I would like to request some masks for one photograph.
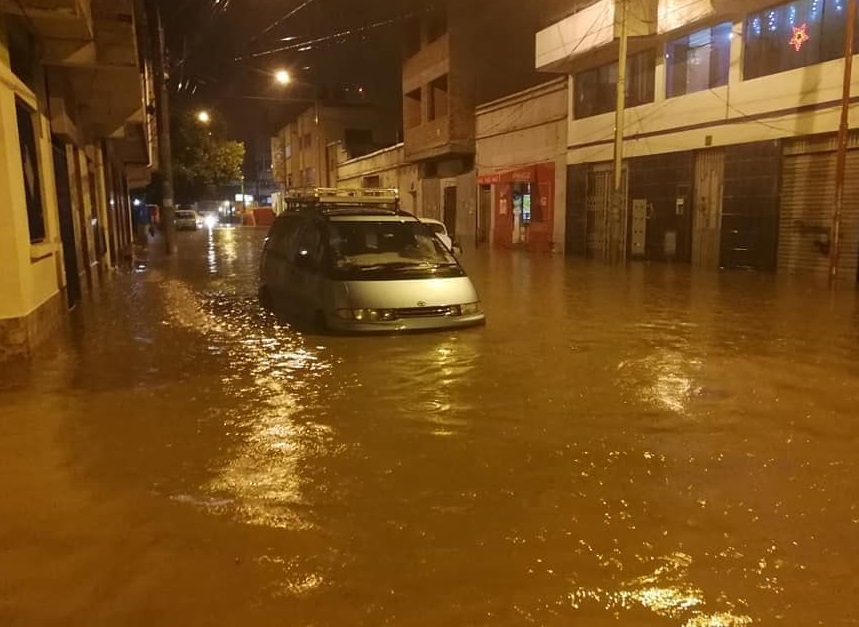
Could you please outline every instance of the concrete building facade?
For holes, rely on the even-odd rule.
[[[631,33],[624,132],[624,205],[619,217],[624,257],[636,259],[674,260],[711,268],[746,268],[821,276],[827,271],[834,189],[835,137],[840,112],[846,3],[842,0],[796,0],[792,2],[709,0],[644,0],[627,4]],[[600,259],[606,255],[608,242],[615,85],[617,76],[619,9],[623,0],[603,0],[540,31],[535,38],[537,69],[569,75],[567,252]],[[850,137],[839,275],[855,282],[859,257],[859,137]],[[850,126],[859,123],[859,111],[853,102],[850,109]],[[856,94],[859,80],[854,74],[852,89]]]
[[[272,158],[272,169],[275,181],[283,189],[298,187],[336,187],[338,157],[337,150],[330,146],[337,145],[351,156],[366,154],[396,141],[396,132],[374,106],[366,103],[344,104],[333,106],[320,105],[308,108],[293,121],[279,130],[271,140]]]
[[[404,154],[406,160],[419,166],[422,214],[445,221],[449,231],[464,245],[488,244],[488,230],[479,226],[477,172],[475,168],[476,128],[475,110],[478,105],[545,82],[546,77],[538,73],[531,62],[534,50],[533,35],[539,28],[570,11],[570,1],[540,0],[526,4],[518,0],[477,0],[466,2],[452,0],[440,3],[440,8],[424,13],[410,24],[405,41],[403,75]]]
[[[541,252],[563,252],[566,200],[566,189],[568,80],[561,78],[480,106],[476,110],[476,172],[479,185],[477,227],[479,241],[489,239],[497,247],[518,247]]]
[[[401,143],[360,157],[348,158],[348,154],[338,145],[336,146],[339,157],[336,174],[337,186],[343,188],[383,188],[396,189],[400,192],[401,205],[403,209],[417,215],[422,215],[418,182],[418,166],[405,162],[404,145]]]
[[[140,35],[147,27],[143,7],[132,0],[59,0],[0,2],[0,264],[4,269],[0,276],[0,358],[25,354],[46,340],[63,319],[64,311],[76,305],[82,294],[100,281],[129,252],[132,245],[131,209],[128,194],[129,185],[145,185],[155,164],[155,129],[151,67]]]

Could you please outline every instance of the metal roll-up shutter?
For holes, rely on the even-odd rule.
[[[836,158],[833,142],[812,142],[801,140],[786,148],[783,162],[778,263],[779,272],[826,277],[828,272],[831,223],[834,203]],[[859,151],[851,150],[848,154],[841,225],[841,247],[839,261],[839,277],[855,281],[859,260]]]

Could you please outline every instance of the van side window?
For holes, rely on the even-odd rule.
[[[302,257],[310,258],[312,267],[317,268],[321,266],[324,256],[324,243],[321,229],[319,224],[314,223],[308,223],[303,230],[298,239],[297,247],[295,251],[295,259]]]
[[[294,260],[297,245],[297,241],[303,229],[305,222],[297,216],[288,218],[285,222],[284,228],[276,240],[273,245],[273,250],[279,255],[290,261]]]

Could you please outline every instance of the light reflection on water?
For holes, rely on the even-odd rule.
[[[222,417],[224,423],[242,434],[242,441],[205,490],[220,502],[233,502],[236,516],[250,524],[279,528],[306,529],[313,525],[311,518],[305,514],[304,465],[337,453],[331,426],[307,420],[306,409],[314,404],[331,365],[326,359],[321,348],[308,348],[303,337],[278,328],[271,329],[260,324],[260,318],[217,300],[208,303],[184,283],[168,278],[162,286],[170,322],[201,334],[212,347],[220,347],[230,361],[228,372],[223,376],[222,383],[235,394],[247,400],[242,410],[232,410]]]
[[[201,510],[257,536],[252,564],[264,574],[262,606],[272,601],[271,617],[300,607],[303,624],[618,624],[691,627],[736,627],[814,619],[824,605],[839,620],[859,610],[852,596],[817,584],[813,609],[801,608],[810,580],[824,583],[832,570],[842,572],[847,591],[855,589],[849,567],[857,546],[855,419],[859,399],[852,304],[807,310],[802,293],[752,282],[742,290],[674,268],[615,270],[505,253],[468,258],[490,318],[487,329],[392,338],[323,338],[301,335],[260,312],[255,299],[256,256],[262,235],[236,228],[203,236],[177,272],[140,274],[160,287],[171,328],[187,333],[205,372],[217,380],[228,402],[210,413],[224,427],[206,480],[192,493],[173,494],[174,503]],[[828,322],[807,332],[806,319]]]
[[[645,610],[661,617],[679,620],[684,627],[741,627],[755,622],[749,616],[728,611],[707,612],[708,601],[704,592],[690,583],[689,569],[693,561],[691,556],[678,552],[657,560],[658,566],[650,573],[622,583],[616,591],[597,588],[591,589],[578,589],[569,595],[572,608],[585,611],[590,604],[609,612]],[[745,602],[741,600],[729,605],[746,606]],[[719,599],[723,604],[726,599]]]

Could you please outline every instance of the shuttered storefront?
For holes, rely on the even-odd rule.
[[[826,277],[828,272],[831,223],[835,196],[836,140],[834,136],[804,138],[786,144],[783,162],[778,261],[779,272],[783,273]],[[841,243],[838,273],[842,279],[856,281],[859,262],[859,134],[851,134],[848,154],[841,225]]]

